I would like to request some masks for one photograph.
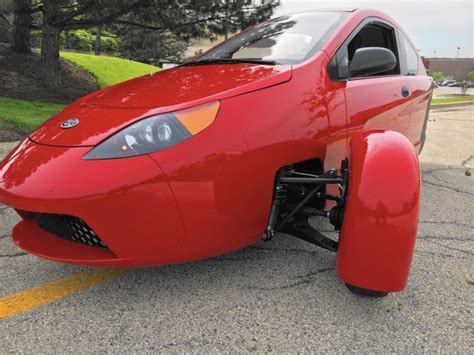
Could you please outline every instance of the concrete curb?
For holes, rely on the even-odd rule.
[[[0,161],[17,145],[20,143],[18,142],[0,142]]]
[[[436,109],[451,108],[458,107],[462,107],[474,105],[474,102],[459,102],[461,103],[443,104],[432,104],[431,106],[431,110]]]

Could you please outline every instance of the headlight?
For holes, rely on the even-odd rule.
[[[219,102],[214,102],[185,110],[149,117],[135,123],[125,128],[107,139],[90,151],[84,157],[85,160],[92,160],[109,159],[129,157],[141,155],[159,151],[173,146],[186,140],[200,132],[210,125],[214,120],[219,109]]]

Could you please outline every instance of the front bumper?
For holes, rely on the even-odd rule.
[[[21,248],[33,254],[56,261],[85,265],[110,266],[142,266],[175,263],[191,259],[185,247],[185,233],[175,199],[164,174],[159,166],[147,155],[126,159],[95,161],[86,161],[81,159],[91,147],[57,147],[41,145],[26,140],[0,164],[0,202],[15,208],[24,219],[14,229],[12,236],[14,242]],[[32,217],[30,212],[68,215],[76,217],[86,222],[108,247],[100,248],[62,239],[41,229]]]

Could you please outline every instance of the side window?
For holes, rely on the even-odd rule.
[[[404,34],[401,34],[402,42],[403,47],[405,55],[405,66],[403,74],[406,75],[416,75],[418,71],[418,61],[419,63],[418,55],[416,51],[408,39]]]
[[[397,63],[399,63],[399,59],[394,29],[387,27],[389,26],[374,24],[368,24],[359,31],[347,46],[348,56],[348,60],[351,61],[356,50],[360,48],[371,47],[382,47],[391,50],[397,58]],[[376,76],[387,75],[393,75],[400,74],[400,68],[398,64],[395,68],[389,71],[382,73],[376,74]]]
[[[357,49],[368,47],[382,47],[391,50],[397,59],[397,66],[393,69],[373,76],[398,75],[401,73],[400,66],[400,60],[395,29],[384,23],[375,21],[371,21],[358,30],[355,35],[351,35],[335,54],[328,66],[328,72],[332,80],[343,80],[349,77],[349,73],[348,66],[354,55]]]

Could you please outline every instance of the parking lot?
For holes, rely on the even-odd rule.
[[[439,87],[434,90],[434,96],[437,97],[441,97],[455,95],[461,95],[462,91],[463,90],[459,87]],[[467,95],[474,95],[474,89],[472,88],[468,88],[466,92]]]
[[[283,235],[229,255],[189,264],[124,271],[120,274],[114,271],[88,269],[49,262],[24,253],[12,244],[8,235],[18,218],[11,209],[0,205],[0,264],[1,280],[0,297],[20,295],[0,304],[9,315],[0,321],[0,352],[38,352],[161,351],[172,352],[271,351],[406,352],[455,352],[466,353],[474,351],[474,184],[469,172],[474,169],[474,106],[433,109],[429,122],[425,149],[421,156],[423,175],[423,194],[422,211],[412,271],[406,291],[380,299],[363,299],[349,293],[335,274],[335,254]]]

